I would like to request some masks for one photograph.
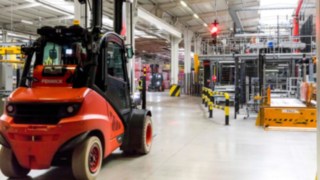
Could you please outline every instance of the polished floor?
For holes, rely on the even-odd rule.
[[[231,119],[230,126],[224,126],[224,113],[220,110],[214,110],[214,119],[208,119],[206,110],[202,107],[200,98],[195,97],[183,96],[179,98],[174,98],[168,97],[167,93],[150,93],[148,107],[153,111],[154,140],[152,150],[149,155],[138,157],[127,157],[123,155],[118,151],[113,154],[103,162],[103,167],[99,175],[98,180],[313,180],[316,172],[316,132],[269,131],[265,131],[261,128],[255,126],[255,122],[254,118],[244,120],[242,116],[238,116],[238,120],[233,120],[233,113],[231,113]],[[68,168],[53,168],[49,170],[37,171],[31,171],[29,179],[42,180],[72,180],[71,170]],[[0,180],[6,179],[0,172]]]

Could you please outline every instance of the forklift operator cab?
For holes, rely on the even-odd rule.
[[[67,42],[59,43],[50,41],[52,42],[45,42],[45,46],[43,48],[43,54],[40,60],[36,59],[33,72],[33,76],[32,87],[43,86],[47,86],[51,87],[55,86],[69,86],[75,88],[79,88],[87,86],[87,82],[89,77],[89,69],[91,65],[87,60],[87,51],[81,44],[81,42]],[[104,96],[118,109],[120,114],[126,118],[129,117],[131,105],[130,88],[126,65],[125,48],[123,40],[117,35],[113,33],[107,33],[102,39],[100,43],[100,51],[96,73],[97,74],[93,74],[95,80],[95,84],[94,86],[99,93]]]
[[[119,37],[112,33],[109,34],[107,33],[106,37],[101,44],[101,54],[98,61],[100,69],[97,70],[96,84],[99,84],[100,89],[104,91],[107,97],[121,112],[122,116],[128,116],[130,112],[131,105],[129,81],[127,71],[126,62],[126,58],[124,55],[125,49],[124,42]],[[99,72],[101,72],[101,76],[98,75]]]

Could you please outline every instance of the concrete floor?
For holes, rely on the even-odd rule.
[[[214,119],[208,119],[206,110],[201,106],[201,98],[184,96],[177,98],[168,97],[167,93],[149,93],[149,107],[153,113],[153,123],[155,131],[152,150],[149,155],[138,157],[124,157],[119,150],[104,161],[102,169],[97,180],[195,180],[310,180],[314,179],[316,171],[316,132],[265,131],[261,128],[255,126],[255,122],[254,118],[244,120],[239,116],[237,121],[233,119],[233,113],[231,113],[231,119],[230,126],[224,126],[224,115],[222,110],[214,110]],[[32,171],[29,179],[42,180],[72,180],[71,170],[67,168],[53,168],[49,170],[37,171]],[[6,179],[0,172],[0,180]]]

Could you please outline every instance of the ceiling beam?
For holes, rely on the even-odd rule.
[[[168,3],[158,4],[158,7],[164,10],[165,11],[172,9],[180,5],[179,1],[175,2]]]
[[[193,31],[198,31],[198,33],[201,28],[201,30],[204,29],[210,29],[208,28],[210,27],[206,27],[202,25],[198,25],[194,26],[189,26],[189,29]],[[242,22],[253,21],[257,21],[261,18],[253,17],[255,18],[247,18],[241,19]],[[225,24],[233,22],[231,19],[227,20],[224,19],[223,21],[218,21],[220,25],[221,24]],[[210,26],[211,23],[208,23],[209,26]]]
[[[70,16],[65,16],[55,17],[45,18],[40,21],[39,19],[34,19],[30,21],[34,24],[30,24],[32,27],[32,25],[37,26],[41,23],[45,23],[54,21],[58,21],[65,20],[74,19],[74,16],[72,15],[68,15]],[[27,24],[17,21],[16,21],[12,23],[13,27],[15,25],[21,25],[19,24],[27,25]],[[5,24],[5,27],[10,27],[11,25],[11,23],[7,23],[9,24]]]
[[[138,7],[137,14],[138,14],[138,18],[141,19],[145,20],[145,21],[150,23],[154,25],[158,28],[161,29],[174,36],[180,38],[182,37],[182,33],[176,28],[173,26],[169,24],[163,20],[155,16],[149,12],[144,9],[140,7]]]
[[[56,6],[43,2],[39,0],[25,0],[27,1],[34,4],[37,4],[47,9],[60,13],[66,15],[71,15],[74,13],[70,12],[69,12]]]
[[[209,38],[210,39],[212,37],[210,33],[203,33],[199,34],[200,37],[205,38]],[[219,35],[220,36],[227,35],[225,34],[230,34],[230,31],[221,31]]]
[[[281,7],[255,7],[243,8],[235,10],[237,11],[255,11],[270,10],[285,10],[296,9],[296,6],[281,6],[283,7],[279,6]],[[315,8],[315,5],[309,5],[304,8]]]
[[[159,3],[158,6],[164,10],[166,11],[169,10],[176,8],[176,7],[182,5],[178,2],[180,1],[175,1],[177,2],[165,3]],[[186,4],[187,3],[191,5],[197,4],[210,3],[215,2],[212,0],[186,0]],[[255,0],[254,1],[246,2],[246,6],[248,4],[255,3],[259,3],[259,1]],[[241,3],[232,3],[232,5],[239,5],[243,3]]]
[[[204,18],[215,17],[217,13],[218,16],[223,16],[228,15],[228,10],[220,10],[216,12],[202,13],[197,15],[201,18]],[[179,21],[186,22],[184,21],[189,21],[194,19],[194,16],[193,15],[190,15],[186,16],[179,16],[177,17]]]
[[[9,6],[5,6],[0,8],[0,12],[4,12],[13,11],[21,10],[30,8],[40,6],[39,4],[35,3],[24,3],[22,4]]]
[[[241,33],[244,29],[242,23],[238,15],[238,13],[236,9],[234,8],[229,8],[229,13],[234,23],[235,23],[236,29],[237,30],[239,29]]]

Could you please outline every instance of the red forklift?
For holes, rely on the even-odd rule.
[[[138,109],[133,103],[130,93],[130,87],[126,63],[129,54],[122,38],[118,35],[122,28],[122,12],[123,0],[114,0],[115,12],[114,24],[115,32],[102,33],[102,0],[93,0],[92,5],[92,23],[90,28],[83,28],[78,25],[67,27],[62,26],[54,27],[41,27],[37,32],[40,36],[31,47],[22,48],[27,57],[19,86],[6,100],[4,113],[0,117],[0,142],[2,146],[0,152],[0,169],[5,176],[12,178],[18,178],[27,176],[31,169],[47,169],[53,166],[67,165],[72,167],[73,176],[77,179],[95,179],[101,168],[102,160],[118,148],[126,153],[143,155],[150,152],[152,141],[152,131],[151,112],[145,109]],[[79,0],[81,4],[86,4],[87,0]]]

